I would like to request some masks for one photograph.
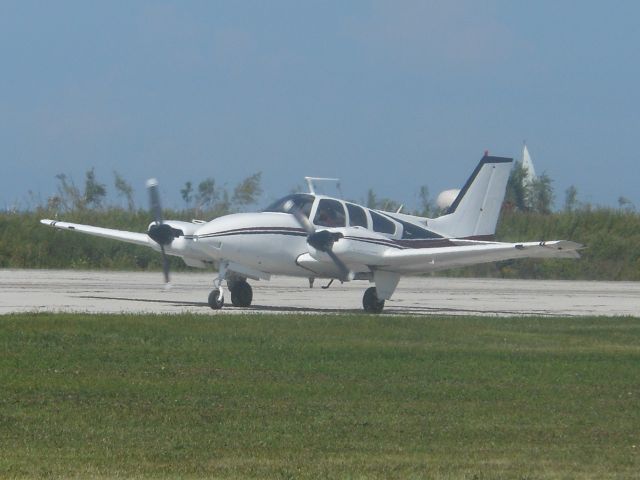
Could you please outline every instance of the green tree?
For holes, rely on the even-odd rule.
[[[95,175],[95,170],[93,166],[91,169],[86,172],[85,179],[84,204],[85,207],[101,208],[105,197],[106,197],[106,186],[98,182]]]
[[[262,172],[258,172],[246,178],[235,187],[231,202],[238,207],[242,207],[256,203],[257,199],[262,193],[262,189],[260,184]]]
[[[127,203],[127,207],[129,211],[133,211],[135,208],[135,204],[133,196],[133,188],[118,172],[114,170],[114,184],[118,197],[124,197]]]
[[[180,190],[181,195],[186,205],[186,208],[189,209],[193,198],[193,189],[192,182],[188,180],[185,184],[184,188]]]
[[[386,198],[382,198],[379,202],[379,209],[385,211],[392,212],[396,212],[402,205],[398,202],[392,199]]]
[[[403,205],[395,200],[386,197],[378,198],[374,191],[370,188],[367,192],[367,197],[364,203],[365,206],[371,209],[374,209],[391,212],[396,212]]]
[[[229,194],[226,189],[223,188],[220,200],[216,202],[213,214],[216,216],[221,216],[230,213],[231,207],[231,203],[230,199]]]
[[[619,208],[628,211],[634,211],[635,207],[633,203],[627,198],[623,196],[618,197],[618,202]]]
[[[564,210],[568,212],[574,211],[578,207],[577,196],[577,190],[575,186],[571,185],[565,192],[565,201]]]
[[[372,209],[377,209],[378,207],[378,201],[375,192],[370,187],[367,192],[367,197],[365,205],[369,208]]]
[[[552,186],[552,181],[548,175],[544,173],[533,180],[531,187],[531,208],[535,213],[550,214],[552,209],[554,200],[554,194]]]
[[[527,172],[521,161],[516,161],[511,171],[507,184],[504,202],[512,207],[513,209],[521,211],[528,211],[531,207],[529,186],[525,184],[525,180]]]
[[[437,209],[434,204],[430,197],[429,190],[426,185],[422,185],[419,190],[418,194],[419,202],[419,211],[416,213],[420,216],[425,217],[430,217],[437,214]]]
[[[215,180],[209,177],[201,182],[198,186],[198,191],[196,195],[196,211],[200,212],[204,209],[210,208],[214,205],[218,198],[218,193],[215,186]]]
[[[46,207],[47,211],[54,213],[57,216],[63,209],[62,198],[58,195],[54,195],[48,198]]]
[[[58,180],[57,195],[49,199],[48,203],[52,208],[56,208],[57,211],[70,211],[82,209],[84,208],[84,198],[71,178],[70,178],[65,174],[61,173],[56,175],[56,179]]]

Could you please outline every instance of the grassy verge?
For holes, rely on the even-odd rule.
[[[245,478],[631,478],[640,471],[640,320],[629,318],[429,318],[289,316],[101,316],[44,314],[0,316],[0,478],[41,477],[94,478],[110,477],[181,478],[220,477]]]

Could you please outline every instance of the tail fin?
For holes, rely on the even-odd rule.
[[[452,238],[485,237],[493,236],[504,197],[513,159],[509,158],[489,156],[485,155],[481,160],[452,204],[447,211],[445,215],[429,221],[429,226],[437,232]]]

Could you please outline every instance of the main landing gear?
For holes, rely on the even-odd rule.
[[[231,293],[231,304],[236,307],[249,307],[252,302],[253,293],[250,284],[245,280],[236,280],[229,285],[229,289]],[[208,302],[209,306],[213,309],[219,309],[223,307],[224,303],[224,293],[221,294],[221,288],[216,288],[209,293]]]
[[[211,308],[215,310],[223,308],[224,302],[224,290],[221,283],[226,279],[228,287],[231,293],[231,302],[233,306],[240,307],[248,307],[252,304],[253,293],[251,287],[245,278],[237,276],[233,274],[227,275],[227,263],[221,263],[219,272],[217,277],[214,281],[214,288],[209,295],[208,299],[208,303]]]
[[[380,300],[377,295],[377,291],[375,287],[369,287],[365,292],[363,298],[363,307],[366,313],[373,313],[377,314],[382,312],[383,308],[384,308],[385,300]]]
[[[240,307],[248,307],[251,305],[253,296],[252,289],[249,283],[245,279],[241,279],[230,283],[229,288],[231,292],[231,301],[233,306]]]

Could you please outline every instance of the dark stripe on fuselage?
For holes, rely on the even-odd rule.
[[[495,240],[495,235],[491,234],[489,235],[482,235],[470,236],[462,238],[462,240],[470,240],[477,241],[494,242]]]
[[[458,245],[453,241],[445,238],[431,239],[396,240],[392,239],[378,239],[369,237],[349,236],[344,236],[346,240],[356,241],[383,246],[396,249],[419,249],[438,248]],[[283,227],[249,227],[194,236],[185,236],[185,238],[216,238],[228,236],[249,235],[282,235],[289,236],[306,237],[307,233],[302,229]],[[463,240],[490,241],[494,236],[477,236],[458,239]]]
[[[402,246],[409,249],[416,249],[435,248],[451,246],[457,245],[449,239],[440,238],[438,239],[426,239],[404,240],[398,240],[397,243]]]
[[[306,231],[300,228],[284,227],[246,227],[219,232],[215,232],[206,234],[198,235],[197,238],[210,238],[231,235],[254,234],[274,234],[298,236],[307,236]]]
[[[360,241],[366,243],[375,244],[392,248],[401,249],[406,249],[397,243],[393,240],[386,241],[381,239],[376,239],[367,237],[363,237],[345,236],[344,238],[348,240]]]

